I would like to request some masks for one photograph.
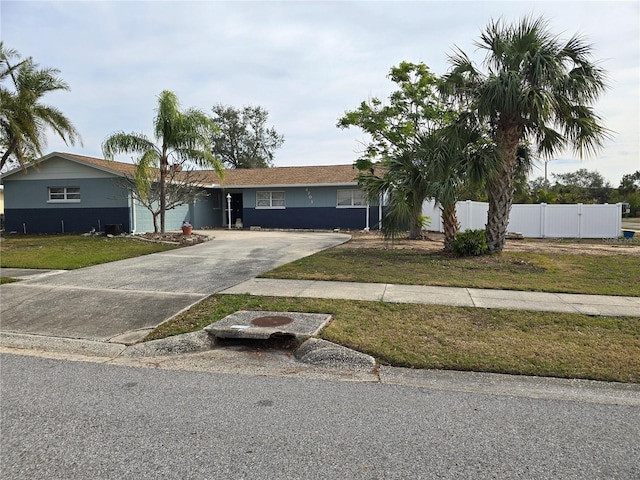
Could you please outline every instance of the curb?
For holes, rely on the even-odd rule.
[[[0,332],[0,346],[25,350],[38,350],[56,353],[106,358],[124,357],[135,358],[176,356],[191,353],[200,353],[210,351],[216,348],[215,339],[205,331],[203,330],[130,345],[79,339],[72,339],[60,337],[49,337],[25,334]],[[373,370],[377,365],[375,359],[371,356],[325,340],[310,337],[294,350],[293,357],[298,361],[310,365],[334,369]]]

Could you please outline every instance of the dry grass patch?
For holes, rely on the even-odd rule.
[[[404,241],[393,244],[383,242],[375,233],[370,236],[358,235],[348,243],[287,264],[263,275],[268,278],[276,278],[406,284],[553,292],[633,296],[640,296],[640,283],[637,278],[640,267],[640,245],[595,243],[591,242],[569,244],[565,241],[547,242],[536,241],[513,243],[501,254],[477,257],[457,258],[443,254],[441,241]]]

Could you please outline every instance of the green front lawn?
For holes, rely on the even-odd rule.
[[[172,245],[145,242],[125,237],[118,237],[110,238],[102,236],[58,235],[12,235],[6,237],[0,244],[0,266],[6,268],[60,269],[64,270],[75,269],[168,250],[176,248]]]

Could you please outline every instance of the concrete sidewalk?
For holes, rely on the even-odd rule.
[[[392,303],[431,304],[470,307],[576,313],[598,316],[625,316],[640,317],[640,297],[630,297],[534,292],[505,290],[444,287],[388,284],[275,279],[254,278],[219,292],[223,294],[245,294],[284,297],[295,297],[382,301]]]

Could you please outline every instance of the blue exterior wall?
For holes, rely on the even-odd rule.
[[[266,209],[244,208],[244,216],[243,221],[244,227],[259,226],[265,228],[317,229],[364,229],[366,225],[366,208],[309,207],[296,208],[288,208],[274,210]],[[374,229],[378,223],[378,209],[371,207],[370,212],[369,228]]]
[[[195,203],[192,208],[190,221],[195,229],[201,229],[205,227],[218,227],[222,226],[223,218],[223,214],[220,190],[209,190],[207,196],[201,196],[197,198]]]
[[[12,181],[9,177],[4,183],[6,207],[5,212],[5,230],[32,233],[60,233],[87,232],[94,228],[104,230],[105,224],[121,224],[124,231],[130,231],[130,219],[127,192],[119,186],[117,177],[109,178],[47,179],[20,180]],[[76,203],[61,203],[49,202],[49,187],[79,187],[81,200]]]
[[[130,231],[129,214],[129,208],[78,208],[72,209],[66,208],[50,209],[5,209],[5,228],[6,232],[33,233],[81,233],[88,232],[93,228],[104,231],[107,224],[121,224],[124,232]]]
[[[284,188],[271,187],[255,189],[243,189],[243,223],[244,227],[258,226],[268,228],[315,229],[363,229],[367,226],[366,219],[366,207],[337,207],[337,189],[343,189],[358,188],[354,187],[306,187]],[[256,191],[285,191],[285,209],[278,209],[256,208]],[[379,222],[377,204],[369,207],[369,226],[372,230]]]
[[[15,181],[5,180],[5,205],[13,209],[37,208],[48,209],[66,208],[70,209],[83,208],[99,208],[103,207],[116,208],[128,206],[128,192],[118,186],[118,178],[83,178],[81,179]],[[48,187],[80,187],[80,193],[81,199],[79,203],[48,203],[49,197]]]

